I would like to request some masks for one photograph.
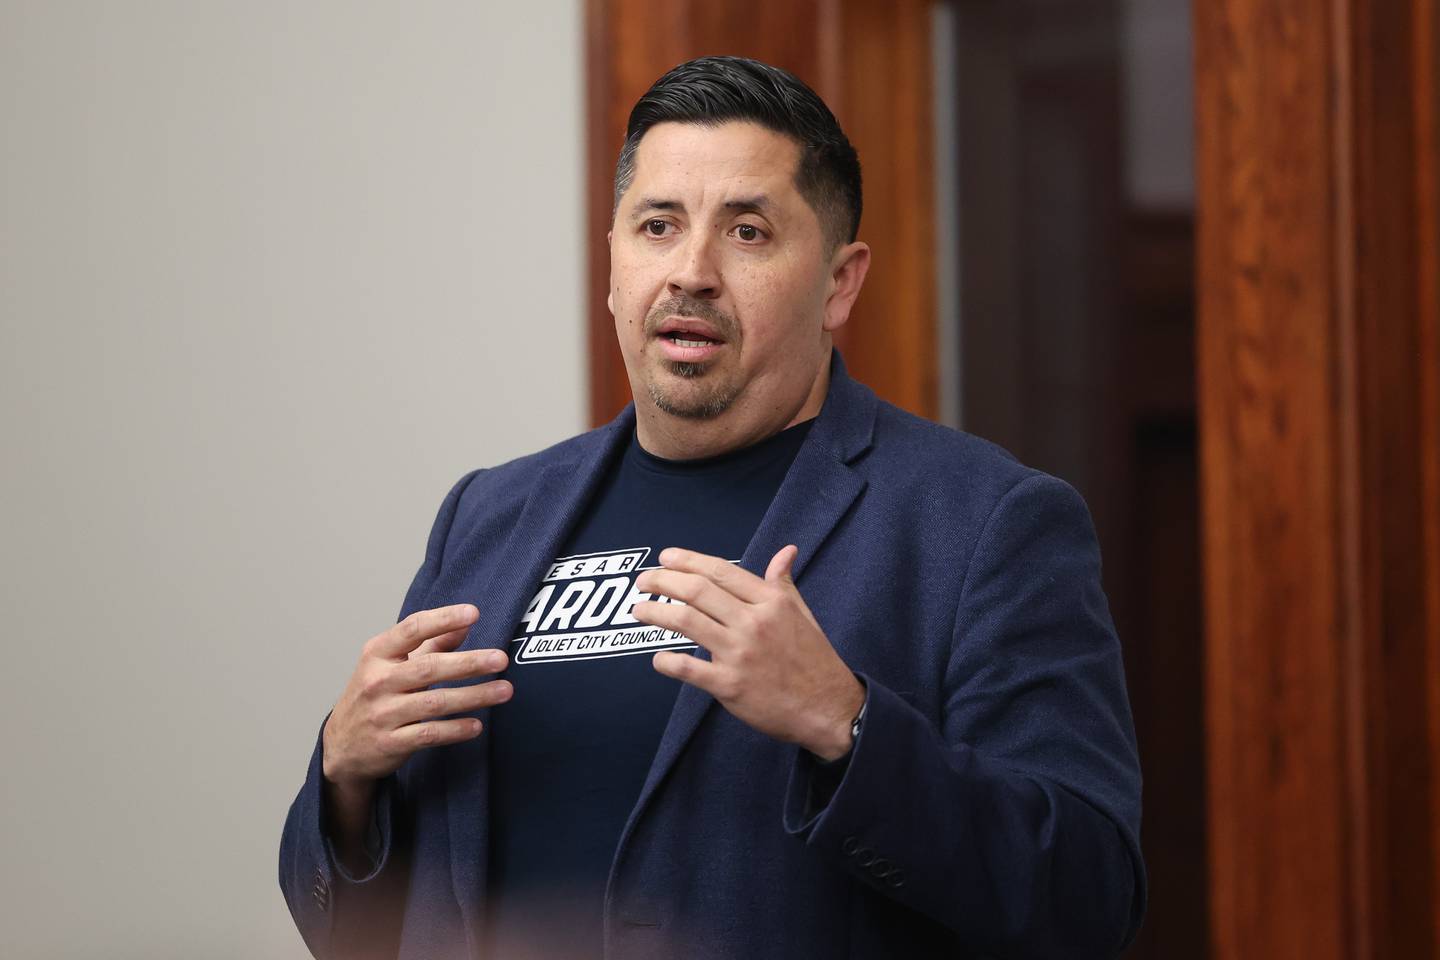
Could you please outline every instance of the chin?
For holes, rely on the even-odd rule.
[[[693,368],[694,364],[674,364],[666,362],[668,375],[649,378],[646,383],[647,392],[656,408],[669,415],[691,420],[708,420],[719,416],[729,409],[741,392],[738,386],[719,381],[707,382],[714,377],[705,377],[704,369],[683,371],[674,367]]]

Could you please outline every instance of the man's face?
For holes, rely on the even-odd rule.
[[[764,426],[779,419],[778,429],[802,408],[829,354],[829,331],[843,323],[852,297],[836,312],[831,261],[817,215],[794,184],[800,148],[793,140],[751,123],[731,122],[717,127],[665,122],[650,129],[638,144],[632,180],[618,207],[611,237],[610,307],[637,407],[648,405],[668,416],[709,422],[728,417]]]

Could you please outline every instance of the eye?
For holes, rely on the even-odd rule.
[[[657,237],[665,236],[666,230],[670,225],[669,222],[659,218],[646,221],[644,228],[647,234]]]
[[[736,237],[747,243],[753,243],[763,238],[764,234],[757,226],[747,223],[742,223],[735,228]]]

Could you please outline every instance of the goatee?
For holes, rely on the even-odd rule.
[[[650,398],[657,408],[667,414],[687,419],[709,419],[724,413],[742,391],[738,385],[724,383],[702,384],[708,372],[708,364],[663,360],[662,367],[675,376],[692,383],[692,387],[683,391],[687,397],[674,396],[653,379],[648,379],[646,385]],[[739,350],[739,327],[733,318],[707,303],[684,294],[677,294],[657,304],[645,317],[644,331],[647,338],[653,337],[667,318],[672,316],[693,317],[706,321],[730,348]]]

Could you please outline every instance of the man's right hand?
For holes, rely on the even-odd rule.
[[[504,679],[459,687],[428,689],[433,684],[494,674],[506,668],[507,656],[497,649],[454,651],[478,617],[478,610],[468,603],[416,612],[368,641],[347,685],[331,713],[322,734],[323,768],[333,836],[350,862],[368,826],[375,783],[399,768],[408,757],[422,748],[457,743],[479,735],[482,723],[474,718],[439,719],[502,703],[511,698],[512,686]]]

